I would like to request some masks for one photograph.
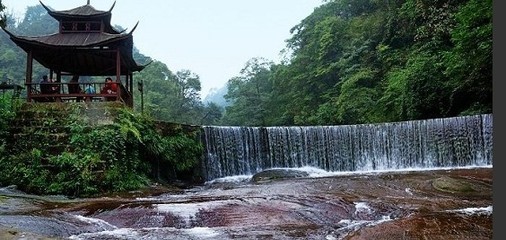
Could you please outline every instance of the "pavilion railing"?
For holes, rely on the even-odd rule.
[[[63,82],[53,82],[49,83],[26,83],[28,101],[43,102],[78,102],[82,101],[89,102],[116,101],[120,101],[129,106],[133,107],[133,101],[131,93],[127,91],[126,87],[119,83],[118,92],[114,93],[106,93],[101,91],[105,86],[105,82],[74,83]],[[85,91],[87,87],[91,87],[95,90],[93,94]],[[80,89],[80,91],[76,91],[75,89]]]

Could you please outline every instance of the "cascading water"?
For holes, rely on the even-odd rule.
[[[20,236],[24,239],[151,239],[261,239],[348,239],[357,237],[364,239],[426,239],[491,239],[493,234],[492,177],[492,115],[479,115],[466,117],[365,125],[255,128],[249,127],[204,127],[201,137],[205,140],[207,153],[203,171],[207,180],[234,175],[250,175],[267,168],[311,166],[337,172],[423,168],[424,171],[393,173],[340,173],[324,178],[313,177],[272,181],[243,182],[211,181],[207,184],[182,191],[172,187],[166,188],[160,185],[152,185],[153,189],[128,192],[105,198],[70,199],[24,194],[13,187],[0,188],[0,239]]]
[[[389,123],[333,126],[279,127],[229,127],[207,126],[203,127],[204,132],[205,156],[203,160],[203,170],[206,180],[235,175],[250,175],[265,169],[311,166],[329,171],[356,171],[387,170],[411,168],[459,167],[464,166],[483,166],[492,165],[492,114]]]

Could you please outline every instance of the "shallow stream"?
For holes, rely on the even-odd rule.
[[[476,168],[458,168],[332,173],[317,169],[305,168],[296,169],[309,172],[307,177],[276,179],[266,179],[256,182],[251,181],[251,176],[241,176],[218,179],[190,189],[181,190],[156,186],[144,192],[134,192],[92,199],[67,199],[62,197],[34,196],[21,193],[11,188],[0,189],[0,239],[231,239],[448,239],[492,239],[492,166]]]

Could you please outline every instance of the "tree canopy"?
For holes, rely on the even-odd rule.
[[[3,15],[4,8],[5,10],[5,6],[3,5],[1,0],[0,1],[0,27],[3,27],[1,28],[5,27],[6,23],[5,22],[6,17],[4,13]]]
[[[172,70],[163,63],[142,54],[134,47],[134,58],[140,63],[152,62],[141,73],[136,73],[133,78],[144,83],[143,94],[144,112],[160,120],[202,125],[248,125],[259,126],[290,125],[351,124],[398,121],[488,113],[492,112],[492,0],[423,1],[415,0],[392,1],[362,0],[327,0],[291,29],[291,37],[286,40],[286,57],[280,64],[260,57],[251,58],[237,76],[228,80],[225,98],[227,104],[203,103],[200,96],[201,82],[199,75],[188,69]],[[56,31],[57,25],[41,6],[28,7],[25,18],[17,22],[8,15],[3,18],[10,30],[26,35],[45,34]],[[26,54],[9,40],[5,33],[0,32],[0,78],[9,79],[22,84]],[[135,109],[141,109],[140,92],[135,90]],[[36,64],[34,71],[36,75],[44,74],[47,70]]]
[[[272,65],[262,70],[230,79],[227,96],[231,106],[227,107],[223,124],[274,125],[357,124],[458,116],[492,112],[492,1],[463,0],[455,1],[423,1],[413,0],[380,2],[376,0],[331,0],[322,5],[291,29],[292,36],[287,41],[287,48],[283,51],[292,53],[284,63]]]

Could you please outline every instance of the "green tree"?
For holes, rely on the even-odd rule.
[[[324,103],[325,92],[333,88],[340,80],[339,72],[341,71],[340,67],[337,63],[343,56],[344,42],[346,42],[346,21],[341,16],[334,14],[340,10],[335,2],[331,2],[316,9],[313,13],[291,29],[293,36],[287,40],[287,49],[292,52],[292,56],[286,67],[278,68],[275,79],[274,95],[284,104],[280,109],[285,120],[284,124],[294,124],[299,125],[314,124],[316,112],[320,104]]]
[[[177,71],[174,80],[173,78],[175,89],[175,94],[171,103],[171,108],[173,112],[172,119],[176,122],[190,124],[200,124],[199,120],[202,119],[202,111],[203,105],[200,98],[200,94],[201,86],[200,77],[195,73],[186,69],[182,69],[184,70]]]
[[[26,8],[26,12],[24,17],[22,21],[18,24],[15,30],[16,33],[25,35],[30,36],[36,36],[52,34],[58,32],[58,21],[57,21],[47,13],[47,10],[39,4],[35,6],[29,6]]]
[[[0,1],[0,27],[3,28],[6,26],[6,16],[3,12],[5,8],[6,7],[2,4],[1,0]]]
[[[23,20],[16,24],[12,24],[15,22],[13,16],[7,15],[6,19],[8,30],[19,35],[30,36],[42,35],[54,33],[58,31],[58,25],[57,21],[47,14],[47,12],[41,5],[37,6],[28,7]],[[17,46],[11,41],[6,33],[2,31],[0,34],[0,77],[4,76],[6,78],[10,79],[13,83],[24,84],[26,65],[26,53],[21,48]],[[48,74],[48,70],[36,61],[34,61],[33,76],[35,80],[39,79],[43,75]]]
[[[445,117],[447,110],[449,97],[448,80],[443,73],[444,69],[441,63],[442,57],[440,52],[436,52],[431,49],[416,49],[416,51],[412,51],[406,65],[405,73],[406,77],[407,94],[403,95],[406,98],[402,99],[408,103],[406,114],[406,119],[401,119],[404,120],[420,119]]]
[[[241,71],[241,75],[233,78],[229,80],[227,85],[228,91],[225,97],[233,105],[226,107],[223,123],[229,125],[239,125],[262,126],[267,125],[267,120],[268,110],[267,103],[272,91],[271,76],[271,67],[274,63],[262,58],[254,58],[249,60]]]
[[[326,4],[316,9],[313,13],[292,29],[293,36],[288,41],[287,48],[293,52],[292,57],[286,67],[276,74],[275,96],[281,96],[282,103],[287,103],[281,110],[285,112],[284,117],[288,120],[285,124],[293,124],[300,125],[334,123],[339,122],[336,112],[336,104],[341,94],[343,81],[355,78],[358,70],[368,68],[375,73],[370,88],[374,90],[379,84],[383,73],[375,69],[380,67],[376,49],[383,37],[386,18],[376,1],[330,1]]]
[[[141,80],[143,81],[143,89],[145,112],[152,115],[154,118],[169,121],[169,115],[167,107],[170,101],[170,98],[175,95],[175,86],[172,81],[168,80],[175,78],[175,76],[164,63],[154,60],[142,71],[134,74],[134,79]],[[140,109],[140,94],[137,90],[136,93],[135,109]]]
[[[405,31],[389,34],[383,45],[378,48],[382,60],[387,64],[386,74],[387,78],[383,81],[385,88],[381,102],[387,104],[379,106],[384,110],[382,114],[385,120],[403,120],[455,116],[449,112],[450,105],[451,85],[450,76],[444,73],[446,69],[445,53],[451,50],[454,46],[451,40],[451,33],[458,25],[455,16],[464,1],[424,1],[408,0],[398,7],[397,19],[393,20],[393,25],[398,26],[403,23]],[[398,39],[411,40],[406,44],[399,44]],[[398,112],[394,114],[390,111],[395,105]],[[396,43],[396,45],[386,45],[388,43]],[[402,116],[402,119],[397,118]]]
[[[409,91],[408,86],[409,78],[411,77],[406,69],[395,68],[397,69],[391,69],[385,77],[385,84],[386,86],[381,97],[378,101],[377,108],[378,117],[380,122],[388,122],[401,121],[407,119],[407,109],[410,107],[408,103],[409,95]]]
[[[492,53],[492,36],[493,32],[492,17],[492,0],[480,1],[474,0],[470,0],[460,8],[458,12],[455,14],[456,24],[455,28],[451,31],[451,40],[454,45],[452,49],[447,52],[445,60],[447,68],[445,73],[451,80],[450,86],[451,91],[449,115],[464,115],[480,113],[492,113]]]
[[[203,116],[200,123],[198,124],[205,125],[219,125],[222,118],[224,109],[218,105],[219,104],[213,102],[209,102],[204,106],[203,111]]]
[[[144,85],[143,88],[144,106],[145,113],[150,115],[154,118],[160,120],[188,124],[199,124],[203,118],[204,114],[203,109],[204,107],[200,99],[200,95],[201,85],[199,76],[189,70],[180,70],[174,74],[165,64],[154,59],[144,70],[134,75],[134,78],[140,81],[142,80]],[[140,110],[140,92],[136,91],[135,96],[137,100],[135,103],[135,108]]]
[[[366,69],[359,69],[355,74],[351,75],[344,80],[341,86],[339,97],[337,97],[335,105],[335,115],[336,119],[329,119],[329,121],[336,122],[339,124],[355,124],[376,122],[374,115],[374,109],[376,108],[378,96],[378,91],[375,85],[375,76],[376,72],[373,70],[365,68]]]

